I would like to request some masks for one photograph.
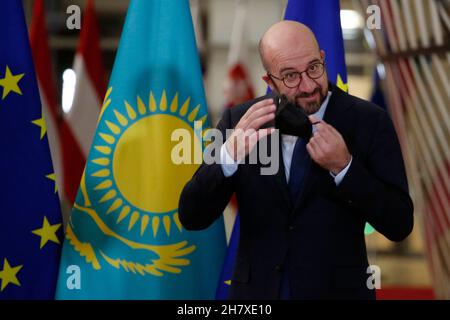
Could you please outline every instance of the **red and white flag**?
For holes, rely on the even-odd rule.
[[[73,154],[69,161],[65,162],[64,167],[65,180],[64,184],[68,198],[73,203],[75,199],[86,160],[91,144],[102,104],[102,100],[105,93],[105,75],[100,47],[99,32],[94,4],[94,0],[88,0],[86,9],[83,15],[83,22],[73,67],[76,75],[76,82],[72,106],[69,111],[65,116],[70,131],[74,138],[70,145],[70,149]]]
[[[227,77],[225,81],[225,107],[231,107],[237,105],[254,98],[254,90],[251,82],[251,78],[248,72],[247,63],[247,46],[248,42],[247,35],[246,17],[247,11],[247,0],[238,0],[236,7],[236,15],[233,27],[228,58],[228,65],[229,67]]]
[[[46,132],[49,142],[54,170],[54,175],[47,176],[52,179],[56,179],[56,184],[59,190],[59,194],[61,201],[64,194],[62,189],[63,183],[63,177],[62,173],[63,167],[63,159],[61,147],[62,143],[59,132],[60,124],[59,108],[58,104],[56,87],[54,82],[50,51],[48,41],[48,35],[46,25],[45,12],[43,0],[36,0],[33,9],[32,21],[30,31],[30,41],[35,68],[40,92],[43,115],[45,122],[35,122],[36,125],[42,126],[46,126]]]

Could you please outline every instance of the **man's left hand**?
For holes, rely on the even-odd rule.
[[[336,175],[346,167],[351,160],[351,156],[344,140],[340,133],[333,127],[322,120],[320,121],[314,116],[309,116],[310,121],[314,124],[316,130],[306,147],[312,159],[318,164],[325,169]]]

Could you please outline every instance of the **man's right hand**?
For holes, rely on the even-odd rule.
[[[269,98],[258,102],[251,106],[240,120],[234,129],[234,131],[230,137],[226,140],[225,144],[227,152],[235,161],[240,163],[253,149],[259,140],[270,134],[275,130],[273,127],[265,129],[260,129],[261,126],[275,118],[275,113],[276,107],[273,102],[273,99]]]

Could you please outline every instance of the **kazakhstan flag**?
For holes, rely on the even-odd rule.
[[[213,299],[218,282],[226,247],[223,220],[219,220],[204,232],[187,232],[180,223],[177,210],[179,194],[184,186],[200,164],[176,164],[171,157],[178,141],[172,141],[172,135],[177,128],[190,133],[193,145],[201,148],[202,131],[194,130],[195,122],[207,125],[207,113],[200,66],[188,0],[153,1],[131,0],[109,86],[66,234],[57,289],[57,299]]]

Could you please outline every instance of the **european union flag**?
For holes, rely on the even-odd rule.
[[[340,20],[340,9],[339,0],[323,0],[319,1],[301,0],[289,0],[285,13],[285,20],[292,20],[300,22],[306,25],[312,30],[316,37],[319,44],[320,49],[325,51],[325,63],[329,80],[335,84],[344,91],[348,91],[345,58],[344,45]]]
[[[201,160],[188,164],[179,162],[177,148],[181,140],[188,143],[188,149],[202,152],[202,130],[207,124],[207,112],[200,66],[188,0],[145,1],[131,0],[114,67],[94,138],[66,234],[56,298],[64,299],[214,299],[226,245],[223,220],[219,219],[209,229],[199,232],[189,232],[182,227],[178,217],[178,200],[183,187],[200,165]]]
[[[0,159],[1,186],[0,199],[0,299],[54,299],[59,262],[60,240],[62,235],[61,214],[46,132],[46,128],[41,106],[21,0],[3,0],[0,6],[0,117],[2,124],[0,128],[0,148],[2,155]]]

